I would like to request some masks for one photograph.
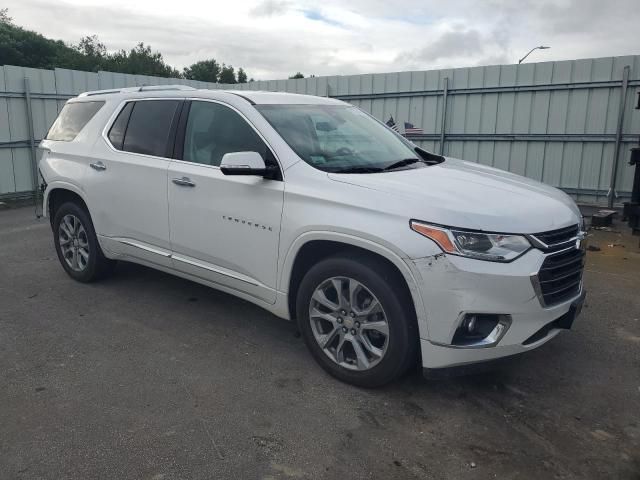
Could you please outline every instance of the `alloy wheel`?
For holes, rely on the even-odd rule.
[[[58,240],[64,260],[71,269],[77,272],[81,272],[87,268],[90,253],[87,233],[82,223],[79,218],[72,214],[67,214],[62,219],[59,228]]]
[[[309,306],[309,318],[314,337],[323,352],[335,363],[350,370],[362,371],[371,369],[383,359],[389,342],[389,327],[386,315],[381,304],[374,294],[364,285],[353,278],[345,277],[332,277],[321,283],[314,291]]]

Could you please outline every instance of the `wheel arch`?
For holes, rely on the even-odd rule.
[[[81,189],[73,184],[65,182],[53,182],[47,186],[43,198],[43,212],[45,216],[49,217],[50,222],[53,222],[53,218],[55,214],[56,209],[66,201],[74,201],[80,204],[88,213],[88,208],[85,196]]]
[[[371,256],[383,262],[400,275],[411,298],[418,323],[421,337],[425,337],[427,333],[426,316],[424,306],[415,275],[408,263],[403,260],[401,256],[392,250],[373,241],[346,234],[334,232],[309,232],[297,238],[288,251],[283,263],[280,281],[280,288],[286,295],[289,318],[296,319],[296,297],[298,284],[310,266],[327,257],[335,254],[349,251]]]

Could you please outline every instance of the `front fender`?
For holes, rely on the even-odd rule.
[[[412,298],[420,332],[420,338],[428,338],[428,331],[425,308],[421,293],[416,278],[420,278],[419,273],[415,270],[415,264],[407,258],[385,246],[368,239],[361,238],[350,234],[332,231],[308,231],[298,236],[291,244],[285,255],[281,265],[278,286],[278,291],[288,294],[289,284],[295,260],[302,247],[309,242],[321,240],[341,243],[358,247],[379,255],[391,262],[400,271],[408,286]]]

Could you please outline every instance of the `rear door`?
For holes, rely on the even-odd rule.
[[[92,153],[91,166],[85,183],[93,220],[103,248],[118,254],[129,255],[155,264],[171,266],[167,197],[167,176],[179,112],[183,101],[174,99],[151,99],[130,101],[122,104],[114,121],[106,133],[106,137],[98,141]]]
[[[229,106],[218,102],[194,100],[184,108],[176,145],[176,159],[170,164],[168,188],[170,227],[174,266],[179,270],[274,304],[276,297],[276,277],[284,188],[281,174],[273,180],[255,176],[225,176],[218,167],[225,153],[245,151],[255,151],[261,154],[267,164],[278,165],[275,156],[264,140],[241,114]]]

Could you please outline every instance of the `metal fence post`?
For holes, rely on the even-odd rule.
[[[440,155],[444,155],[444,146],[446,134],[446,122],[447,110],[448,88],[448,77],[444,77],[443,94],[443,101],[442,120],[440,138]]]
[[[630,71],[630,66],[626,65],[623,70],[623,77],[621,87],[621,94],[619,107],[618,118],[615,141],[614,156],[612,166],[610,184],[608,194],[608,207],[612,208],[616,195],[615,191],[616,185],[616,181],[620,152],[624,116],[626,104],[626,96],[628,87]]]
[[[25,96],[27,117],[29,140],[30,156],[32,171],[32,179],[34,195],[34,202],[36,209],[36,215],[39,216],[37,212],[39,197],[38,171],[35,142],[32,107],[31,98],[31,94],[29,78],[25,77],[24,80]]]

